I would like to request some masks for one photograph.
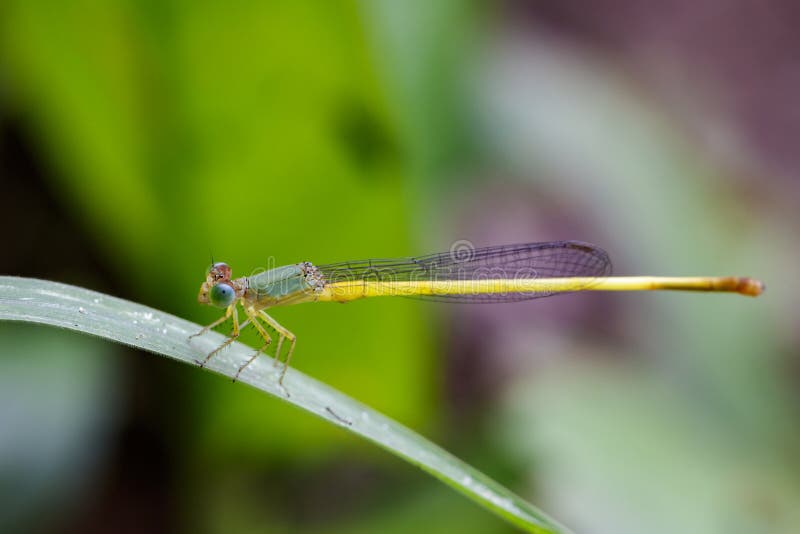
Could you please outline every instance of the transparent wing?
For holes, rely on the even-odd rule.
[[[390,284],[395,281],[564,278],[574,277],[589,278],[605,277],[611,274],[611,261],[605,251],[591,244],[577,241],[556,241],[550,242],[495,246],[481,248],[457,247],[450,251],[418,257],[351,261],[317,266],[325,283],[349,282],[363,280],[384,282]],[[555,293],[542,291],[522,293],[447,295],[429,295],[414,297],[449,302],[480,303],[511,302],[549,296]],[[590,287],[593,282],[589,281],[577,287],[576,291]]]

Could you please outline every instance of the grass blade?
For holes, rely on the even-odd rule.
[[[568,530],[504,487],[407,428],[336,390],[291,368],[284,379],[285,391],[277,382],[280,372],[266,357],[259,357],[241,375],[239,380],[305,410],[334,424],[369,440],[424,470],[509,522],[527,531],[539,533],[562,533]],[[225,337],[214,331],[189,342],[188,336],[198,331],[201,326],[166,313],[129,301],[73,286],[33,279],[0,276],[0,320],[19,321],[55,326],[96,336],[182,361],[191,365],[221,343]],[[240,365],[253,353],[253,349],[240,343],[236,343],[211,360],[208,369],[231,378]]]

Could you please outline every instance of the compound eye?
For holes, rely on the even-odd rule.
[[[208,273],[212,276],[213,280],[217,281],[218,280],[229,279],[231,275],[231,270],[227,263],[221,262],[217,262],[212,265],[209,269]]]
[[[226,263],[222,262],[217,262],[213,264],[212,264],[210,268],[209,267],[209,272],[211,272],[215,270],[224,270],[229,269],[229,267]]]
[[[209,293],[209,300],[212,305],[217,307],[224,308],[232,304],[235,299],[235,292],[232,286],[225,283],[221,283],[212,287]]]

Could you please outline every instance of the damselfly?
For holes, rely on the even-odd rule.
[[[234,379],[260,354],[272,343],[271,330],[277,336],[275,363],[280,362],[284,342],[288,342],[279,383],[283,380],[296,344],[296,337],[264,311],[268,308],[308,302],[347,302],[367,297],[400,296],[464,303],[498,303],[519,301],[578,291],[684,290],[714,292],[732,292],[753,296],[761,294],[765,287],[760,281],[745,277],[657,277],[653,276],[611,277],[611,260],[606,252],[591,244],[573,240],[473,248],[466,241],[447,252],[411,258],[375,259],[320,265],[304,262],[265,270],[251,276],[232,279],[230,267],[224,263],[213,263],[198,295],[198,302],[227,309],[222,317],[196,334],[201,335],[230,318],[233,324],[232,332],[225,342],[199,362],[202,367],[215,355],[238,338],[243,327],[251,323],[264,343],[238,370]],[[241,305],[247,319],[240,323],[236,305]]]

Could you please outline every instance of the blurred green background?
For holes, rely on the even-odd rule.
[[[481,245],[561,239],[593,241],[611,252],[617,274],[730,274],[758,276],[770,286],[763,298],[690,294],[584,294],[503,306],[447,306],[397,299],[280,309],[274,316],[299,336],[294,365],[417,430],[581,532],[790,533],[800,530],[800,375],[797,292],[800,115],[796,112],[800,11],[788,0],[761,3],[609,0],[586,6],[576,0],[560,2],[205,2],[5,0],[0,7],[0,158],[3,243],[1,272],[73,283],[152,305],[205,324],[218,312],[196,304],[196,293],[212,254],[241,276],[266,265],[397,256],[445,250],[459,238]],[[321,532],[506,532],[510,527],[416,469],[328,424],[224,378],[96,340],[43,328],[0,324],[0,531]]]

